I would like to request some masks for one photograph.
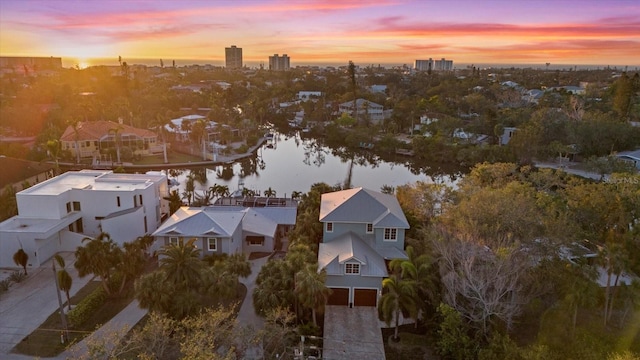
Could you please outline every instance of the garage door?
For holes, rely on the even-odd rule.
[[[328,300],[328,305],[342,305],[347,306],[349,302],[349,289],[345,288],[331,288],[332,292]]]
[[[354,289],[354,306],[371,306],[375,307],[377,302],[377,295],[378,291],[375,289]]]

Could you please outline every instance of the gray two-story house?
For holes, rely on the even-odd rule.
[[[387,263],[394,258],[407,259],[404,249],[405,230],[409,228],[408,222],[397,200],[394,196],[362,188],[356,188],[323,194],[321,200],[319,220],[324,224],[323,241],[319,246],[318,260],[320,272],[323,268],[327,273],[326,286],[333,290],[329,300],[329,305],[368,306],[376,306],[382,289],[382,280],[388,276]]]

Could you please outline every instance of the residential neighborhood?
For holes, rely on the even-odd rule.
[[[437,4],[428,2],[171,2],[54,2],[6,0],[0,6],[0,350],[0,360],[160,359],[335,360],[339,359],[480,360],[640,360],[640,83],[637,8],[622,0],[601,4],[554,4],[553,12],[538,3]]]

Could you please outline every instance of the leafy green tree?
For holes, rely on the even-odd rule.
[[[24,273],[26,275],[28,275],[26,266],[27,266],[29,256],[28,255],[22,248],[19,248],[13,255],[13,260],[15,264],[23,267]]]
[[[445,304],[441,304],[438,308],[438,312],[442,320],[439,325],[437,330],[436,350],[439,355],[445,358],[459,360],[474,359],[478,345],[469,334],[470,329],[464,321],[460,313],[453,308]]]

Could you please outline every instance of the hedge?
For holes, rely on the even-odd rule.
[[[82,324],[86,321],[103,305],[107,298],[107,294],[102,287],[98,287],[90,294],[77,304],[68,314],[68,318],[71,324],[75,326],[78,326]]]

